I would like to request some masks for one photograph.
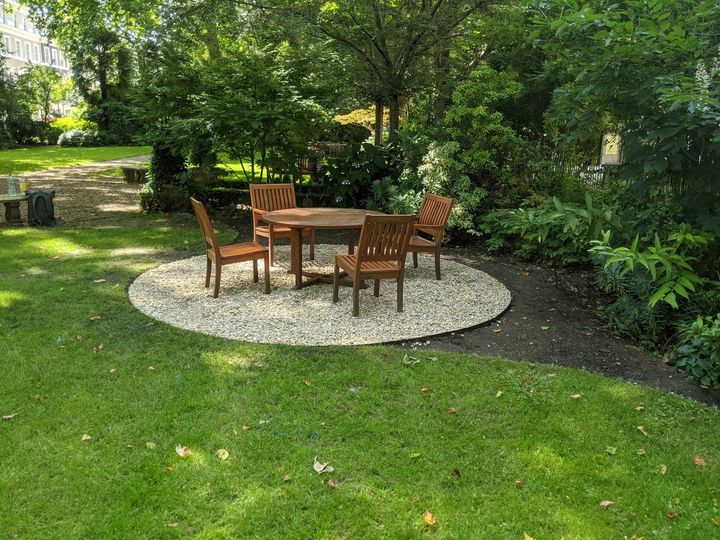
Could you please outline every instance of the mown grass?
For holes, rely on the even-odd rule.
[[[159,218],[143,228],[60,230],[0,230],[0,415],[18,414],[0,423],[0,537],[211,538],[261,537],[266,538],[522,538],[525,532],[535,538],[712,538],[720,533],[712,518],[720,515],[720,411],[653,390],[574,370],[435,352],[415,352],[420,362],[412,367],[403,364],[404,350],[386,346],[321,348],[255,345],[222,340],[156,323],[130,306],[124,290],[133,277],[166,258],[197,253],[201,244],[194,223],[171,223]],[[335,467],[333,474],[319,476],[311,469],[314,457]],[[174,452],[177,445],[189,447],[193,456],[183,460]],[[422,524],[426,509],[438,519],[434,528]],[[220,448],[230,452],[226,462],[215,456]],[[602,500],[614,501],[606,511],[599,506]],[[695,465],[694,456],[703,457],[706,466]]]
[[[37,146],[6,150],[0,150],[0,175],[16,174],[65,167],[84,165],[99,161],[104,161],[149,154],[151,149],[145,146],[116,146],[85,148],[72,148],[52,146]]]

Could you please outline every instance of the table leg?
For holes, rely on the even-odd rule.
[[[303,230],[299,228],[293,228],[291,238],[291,270],[295,275],[295,289],[300,289],[302,285],[302,238]]]
[[[355,245],[357,241],[357,233],[354,229],[350,229],[346,232],[348,232],[348,253],[349,255],[353,255],[355,250]]]

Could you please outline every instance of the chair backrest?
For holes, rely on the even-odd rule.
[[[437,227],[445,227],[454,203],[453,199],[429,193],[424,196],[422,205],[419,214],[417,224],[420,226],[425,225]]]
[[[206,250],[215,252],[215,255],[219,256],[219,247],[217,243],[214,231],[204,206],[203,203],[194,198],[190,198],[194,211],[199,223],[205,240]]]
[[[255,210],[259,210],[265,212],[293,208],[297,208],[294,185],[293,183],[284,183],[280,184],[250,184],[251,207]]]
[[[409,240],[412,234],[415,216],[409,215],[366,215],[360,236],[357,253],[358,261],[356,268],[360,270],[360,263],[367,261],[395,261],[399,263],[400,267],[403,268]]]

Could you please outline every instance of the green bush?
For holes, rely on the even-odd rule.
[[[95,123],[79,118],[72,116],[65,116],[56,119],[50,122],[51,126],[58,129],[63,133],[69,131],[75,130],[92,131],[97,131],[99,127]]]
[[[680,369],[688,376],[697,380],[702,384],[708,386],[720,383],[720,313],[712,317],[699,317],[691,324],[685,327],[683,333],[683,340],[671,355],[671,362]]]
[[[99,131],[87,131],[79,129],[75,129],[62,133],[57,140],[57,145],[63,147],[91,147],[102,146],[108,144],[108,141],[105,135]]]

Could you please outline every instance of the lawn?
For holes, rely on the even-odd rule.
[[[152,148],[144,146],[117,146],[82,148],[72,148],[52,146],[37,146],[6,150],[0,150],[0,175],[17,174],[57,168],[84,165],[99,161],[103,161],[149,154]]]
[[[3,537],[200,538],[262,537],[267,538],[523,538],[524,532],[534,538],[711,538],[720,533],[712,518],[720,517],[720,412],[672,395],[575,370],[428,351],[412,353],[420,363],[406,366],[403,350],[393,347],[322,348],[250,345],[179,330],[140,315],[128,302],[125,290],[132,277],[167,258],[200,253],[201,239],[193,222],[158,219],[144,227],[74,230],[0,229],[0,415],[17,415],[0,423],[0,530]],[[312,470],[314,457],[336,470],[320,476]],[[432,528],[422,523],[425,510],[437,520]],[[175,452],[179,444],[193,453],[184,460]],[[230,454],[226,461],[215,455],[221,448]]]

